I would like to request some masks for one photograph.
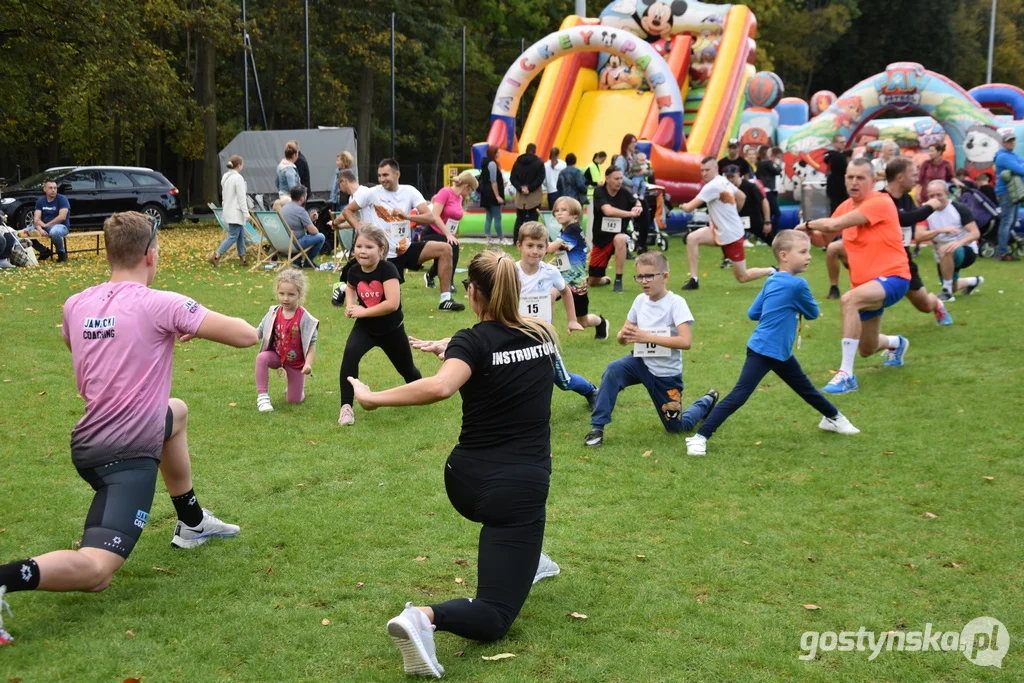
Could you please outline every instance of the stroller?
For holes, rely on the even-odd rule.
[[[650,219],[647,236],[647,247],[657,246],[663,252],[669,249],[668,235],[662,231],[668,214],[671,209],[670,197],[662,186],[651,184],[647,184],[647,195],[641,202]],[[627,234],[627,248],[630,253],[636,253],[638,234],[634,227]]]
[[[980,231],[979,252],[982,257],[989,258],[995,255],[998,241],[998,228],[1000,220],[1000,209],[983,193],[978,188],[964,187],[961,191],[958,201],[970,210]],[[1024,254],[1024,241],[1017,235],[1015,231],[1011,229],[1008,247],[1011,253]]]

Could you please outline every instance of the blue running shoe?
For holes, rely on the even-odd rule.
[[[902,367],[904,364],[904,357],[909,347],[909,340],[898,334],[899,344],[895,351],[891,352],[888,359],[882,364],[887,367]]]
[[[942,326],[947,326],[952,324],[952,319],[943,303],[939,300],[938,306],[935,312],[936,324]]]
[[[858,389],[857,379],[855,375],[849,375],[843,371],[839,371],[821,391],[834,395],[839,395],[849,393]]]

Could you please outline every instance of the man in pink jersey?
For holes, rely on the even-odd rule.
[[[113,214],[104,224],[107,257],[112,269],[111,280],[68,298],[63,309],[63,337],[71,352],[78,390],[86,403],[85,414],[72,431],[71,450],[73,465],[96,492],[87,516],[80,549],[56,551],[0,566],[0,620],[6,592],[29,590],[96,592],[104,590],[132,551],[147,521],[155,490],[158,468],[179,518],[171,544],[182,549],[198,546],[212,537],[236,536],[240,527],[224,523],[199,505],[193,489],[186,431],[188,412],[185,402],[170,396],[174,343],[198,337],[241,348],[257,344],[257,331],[243,320],[214,313],[186,296],[150,288],[158,266],[157,231],[146,215],[133,212]],[[0,622],[0,646],[13,641]]]

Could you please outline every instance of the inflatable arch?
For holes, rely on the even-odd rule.
[[[853,141],[865,125],[882,113],[892,111],[904,113],[917,112],[930,116],[940,123],[952,142],[957,167],[972,166],[989,167],[998,147],[996,132],[1001,123],[959,85],[944,76],[926,69],[918,63],[900,62],[889,65],[884,72],[866,79],[842,94],[821,114],[791,132],[784,143],[787,176],[794,176],[793,163],[798,160],[820,171],[825,149],[837,133]]]
[[[598,25],[581,25],[558,31],[533,44],[511,65],[498,86],[491,113],[491,126],[487,142],[507,150],[515,150],[515,118],[522,96],[530,82],[550,63],[559,58],[574,54],[589,52],[604,52],[617,55],[642,71],[647,82],[654,91],[659,110],[657,131],[652,142],[677,151],[686,148],[683,133],[683,102],[679,87],[665,59],[649,44],[628,31],[611,29]],[[478,145],[474,147],[474,157],[483,157]],[[479,164],[480,158],[474,158],[475,165]]]

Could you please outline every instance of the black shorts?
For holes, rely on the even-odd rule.
[[[404,269],[416,271],[421,269],[421,264],[418,262],[427,242],[423,241],[414,241],[409,246],[405,252],[393,258],[387,259],[398,269],[400,282],[404,282]]]
[[[147,522],[154,495],[159,463],[154,458],[143,457],[120,461],[97,467],[78,470],[80,476],[93,487],[95,494],[86,518],[84,532],[81,543],[82,547],[96,548],[115,553],[125,558],[129,556]]]
[[[589,296],[588,292],[578,293],[570,288],[574,303],[576,318],[581,318],[587,316],[589,313]]]

